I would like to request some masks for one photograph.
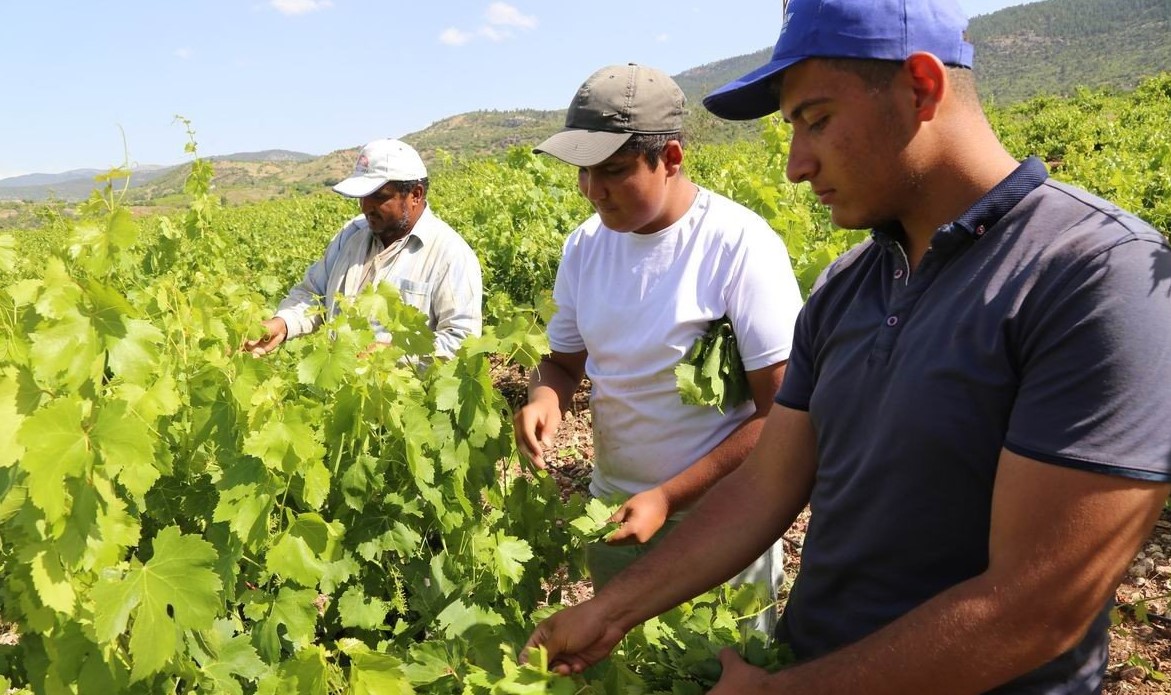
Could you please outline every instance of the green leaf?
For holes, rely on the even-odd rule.
[[[600,541],[618,528],[618,524],[609,520],[621,505],[616,503],[610,504],[598,498],[590,498],[585,506],[583,515],[571,520],[570,525],[578,537],[585,541]]]
[[[463,600],[456,600],[446,607],[436,618],[446,638],[450,639],[462,635],[475,626],[497,627],[504,624],[504,618],[494,611],[475,605],[465,604]]]
[[[330,562],[338,559],[338,550],[336,542],[342,535],[340,522],[326,523],[318,514],[300,514],[286,532],[267,554],[267,567],[269,571],[293,580],[306,587],[317,586],[327,574]]]
[[[284,695],[328,695],[328,666],[323,648],[316,644],[300,651],[291,659],[281,662],[279,669],[283,686],[280,692]]]
[[[58,399],[25,419],[17,438],[26,450],[18,465],[28,473],[29,495],[35,505],[44,511],[47,519],[55,521],[65,516],[68,503],[63,481],[83,475],[92,465],[93,455],[86,432],[82,428],[83,402],[76,397]]]
[[[24,420],[24,415],[19,411],[17,398],[19,386],[15,378],[9,378],[7,374],[0,374],[0,468],[11,466],[19,461],[23,456],[25,449],[18,441],[18,434]]]
[[[390,607],[388,603],[375,597],[367,597],[359,587],[351,586],[343,593],[338,602],[338,610],[342,626],[347,627],[354,627],[371,630],[377,629],[384,626]]]
[[[263,465],[254,459],[247,459],[232,464],[225,472],[225,476],[219,483],[220,493],[213,515],[213,521],[218,523],[227,522],[232,533],[249,547],[267,535],[267,519],[274,506],[278,489],[277,483]]]
[[[146,564],[132,568],[122,580],[106,578],[93,588],[95,628],[99,641],[106,644],[125,632],[128,619],[133,616],[129,646],[133,661],[131,677],[137,681],[160,671],[178,651],[180,630],[189,629],[200,630],[210,628],[216,615],[223,607],[219,595],[221,583],[213,568],[218,554],[210,544],[194,536],[180,534],[178,527],[166,527],[154,539],[154,555]]]
[[[233,695],[243,695],[243,689],[237,679],[255,681],[270,671],[269,667],[260,659],[247,634],[236,635],[231,620],[217,620],[212,629],[198,633],[200,637],[199,644],[201,654],[195,655],[196,649],[191,650],[206,677],[221,691]]]
[[[345,383],[348,377],[353,374],[358,364],[357,355],[343,346],[332,347],[328,349],[318,349],[310,351],[300,361],[297,368],[298,381],[303,384],[311,384],[326,390],[333,390]]]
[[[302,468],[303,486],[301,493],[301,499],[309,509],[318,510],[326,503],[330,489],[330,472],[320,460],[312,460]]]
[[[137,241],[139,232],[138,226],[134,221],[129,208],[117,207],[109,217],[106,230],[109,245],[116,250],[124,250],[129,248]],[[121,172],[118,172],[118,177],[122,178]],[[127,171],[125,176],[130,175]]]
[[[114,374],[124,380],[144,384],[151,383],[159,376],[157,372],[160,360],[158,347],[164,342],[164,336],[158,328],[144,320],[125,318],[123,322],[126,334],[109,346],[109,365]]]
[[[18,256],[16,251],[15,238],[11,233],[0,234],[0,272],[11,273],[15,269]]]
[[[118,479],[136,499],[141,499],[161,475],[154,464],[153,437],[148,427],[141,420],[128,414],[126,404],[114,401],[99,411],[94,425],[90,432],[91,440],[109,476]]]
[[[294,473],[303,463],[313,460],[320,460],[326,452],[319,440],[320,431],[309,423],[307,410],[300,407],[290,407],[278,418],[269,419],[245,438],[244,452],[257,457],[273,470],[282,470],[287,473]]]
[[[452,676],[458,664],[451,663],[453,657],[449,654],[447,645],[440,642],[425,642],[411,645],[409,652],[409,661],[402,669],[413,685],[428,685],[443,678]]]
[[[497,531],[495,535],[494,557],[495,561],[494,566],[498,574],[498,586],[501,592],[508,592],[515,583],[519,582],[524,572],[524,563],[533,558],[533,553],[529,544],[521,539],[506,535],[501,531]]]
[[[453,374],[449,373],[437,378],[431,386],[431,395],[435,402],[436,409],[449,412],[454,412],[460,403],[460,389],[461,381]],[[454,364],[449,362],[440,367],[447,371],[454,370]]]
[[[403,671],[401,661],[391,655],[375,652],[357,639],[344,639],[339,641],[340,648],[350,659],[350,669],[349,680],[353,695],[409,695],[415,692]]]
[[[101,375],[102,363],[100,357],[99,342],[90,321],[75,310],[38,329],[31,337],[32,349],[30,353],[30,364],[39,383],[46,384],[60,384],[75,393],[87,380],[95,380]]]
[[[33,558],[30,570],[34,586],[44,605],[60,613],[72,615],[76,599],[76,595],[70,578],[62,565],[60,557],[54,549],[39,551]]]
[[[280,661],[282,649],[280,632],[283,627],[285,636],[298,650],[314,640],[316,625],[319,616],[316,604],[319,595],[313,590],[295,590],[287,586],[281,588],[275,598],[257,591],[248,592],[244,598],[244,612],[247,617],[258,622],[253,634],[257,636],[257,644],[264,659],[270,663]]]

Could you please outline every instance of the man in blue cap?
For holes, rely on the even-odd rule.
[[[1171,249],[1164,238],[1139,219],[1083,191],[1052,181],[1038,160],[1016,161],[1000,144],[980,109],[971,72],[972,48],[963,38],[967,22],[952,0],[793,0],[771,63],[712,93],[703,103],[718,116],[743,120],[779,111],[794,126],[787,175],[795,182],[807,181],[841,227],[873,229],[872,238],[845,254],[822,275],[799,318],[787,373],[757,446],[744,464],[710,491],[675,532],[586,603],[562,611],[538,626],[529,645],[544,645],[560,671],[577,671],[603,658],[629,628],[724,580],[783,532],[808,502],[812,511],[801,566],[776,634],[799,657],[798,665],[771,675],[748,666],[730,649],[720,656],[725,669],[715,692],[918,693],[1098,693],[1107,661],[1109,611],[1116,585],[1157,518],[1171,488],[1171,431],[1164,419],[1171,402]]]

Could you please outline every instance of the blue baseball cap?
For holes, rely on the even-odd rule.
[[[922,51],[932,53],[947,65],[972,68],[974,47],[964,39],[968,19],[954,0],[790,0],[781,31],[769,63],[719,88],[703,99],[703,105],[716,116],[730,120],[748,120],[762,117],[779,110],[778,99],[769,87],[773,77],[798,62],[811,57],[872,59],[903,61],[912,53]]]

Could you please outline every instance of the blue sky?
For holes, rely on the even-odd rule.
[[[184,160],[185,130],[172,119],[177,113],[192,120],[202,155],[280,148],[320,155],[380,137],[406,135],[449,116],[476,109],[563,108],[580,82],[602,64],[634,61],[659,67],[670,74],[772,45],[780,28],[780,0],[594,0],[586,5],[545,0],[435,0],[418,4],[357,0],[113,0],[109,2],[64,2],[60,0],[13,0],[0,5],[0,178],[26,173],[109,167],[123,162],[123,130],[131,164],[173,164]],[[970,16],[987,13],[1022,0],[960,0]]]

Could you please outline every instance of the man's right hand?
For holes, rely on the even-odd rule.
[[[536,467],[544,469],[547,465],[543,455],[546,450],[552,447],[556,433],[562,420],[561,408],[554,398],[542,398],[533,401],[522,407],[514,416],[514,431],[518,448]]]
[[[525,644],[526,648],[544,646],[548,653],[550,668],[563,675],[578,673],[608,657],[615,646],[625,635],[627,631],[608,616],[603,604],[595,598],[563,610],[541,622]],[[521,661],[527,661],[527,655],[522,654]]]
[[[276,349],[287,338],[287,325],[284,319],[279,317],[273,317],[261,323],[265,333],[258,339],[245,341],[242,349],[250,353],[255,357],[260,357]]]

